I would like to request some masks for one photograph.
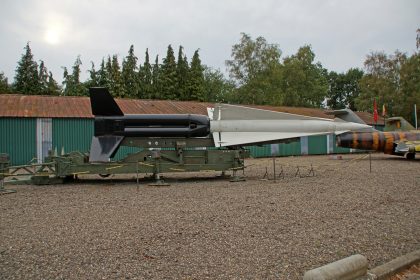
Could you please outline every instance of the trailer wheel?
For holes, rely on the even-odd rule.
[[[406,159],[410,160],[414,160],[415,158],[415,153],[407,153],[406,155]]]

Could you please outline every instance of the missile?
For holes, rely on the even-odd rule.
[[[333,133],[337,134],[371,128],[367,125],[335,119],[317,118],[299,115],[225,104],[219,104],[215,106],[212,118],[204,115],[182,114],[153,115],[149,114],[137,115],[125,115],[106,88],[90,88],[90,97],[92,113],[95,117],[94,128],[94,136],[92,140],[89,161],[94,162],[104,162],[113,157],[125,137],[133,137],[168,138],[172,137],[191,138],[212,138],[215,147],[232,147],[245,146],[266,143],[280,142],[305,136],[316,135],[321,135]]]

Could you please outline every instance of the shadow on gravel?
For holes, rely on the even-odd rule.
[[[70,180],[65,182],[66,185],[73,184],[82,184],[99,185],[108,184],[114,185],[129,184],[131,185],[137,182],[136,178],[130,177],[131,178],[117,177],[110,178],[81,178],[74,180]],[[190,174],[186,173],[183,177],[171,177],[161,176],[161,179],[166,183],[171,184],[178,183],[201,182],[206,182],[229,181],[230,176],[223,177],[221,176],[204,176],[196,177],[196,174]],[[139,178],[139,185],[152,184],[156,182],[154,178],[148,177]]]

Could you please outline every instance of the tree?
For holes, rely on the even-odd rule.
[[[178,99],[183,100],[188,100],[188,92],[189,70],[188,61],[186,56],[183,52],[183,47],[179,45],[178,57],[176,69],[177,75],[177,93]]]
[[[231,94],[232,102],[252,104],[282,104],[282,96],[280,82],[282,78],[282,66],[280,62],[281,52],[277,44],[270,44],[262,37],[258,37],[255,41],[247,34],[241,33],[242,36],[239,44],[235,44],[232,48],[232,60],[227,60],[226,63],[229,71],[229,75],[239,87]]]
[[[38,72],[38,64],[34,61],[30,46],[28,42],[25,48],[24,47],[25,52],[22,56],[20,61],[18,63],[14,80],[14,86],[13,84],[14,91],[21,93],[30,94],[38,94],[40,90],[40,84]]]
[[[163,61],[161,69],[161,78],[160,76],[161,84],[161,91],[163,99],[172,100],[176,100],[180,98],[177,95],[177,70],[175,61],[174,52],[170,44],[167,50],[167,54]]]
[[[93,61],[91,61],[91,68],[92,69],[88,70],[89,74],[89,79],[84,83],[86,88],[88,89],[92,87],[98,87],[99,85],[99,74],[97,70],[96,72],[95,66]]]
[[[139,86],[137,70],[137,58],[134,53],[134,47],[135,46],[131,45],[127,57],[123,60],[122,67],[122,73],[121,77],[123,84],[125,95],[130,98],[141,97],[139,93]]]
[[[159,63],[159,56],[157,55],[153,66],[152,73],[152,98],[156,99],[160,99],[162,98],[161,87],[161,71]]]
[[[372,111],[373,100],[376,98],[380,108],[384,103],[390,115],[398,115],[405,116],[404,111],[406,100],[403,94],[404,92],[401,88],[402,85],[400,72],[407,59],[407,55],[398,51],[397,50],[394,54],[389,56],[383,52],[374,52],[367,56],[365,63],[366,75],[361,79],[360,83],[361,93],[356,100],[356,106],[358,110]]]
[[[117,55],[113,55],[112,59],[112,61],[110,56],[109,55],[105,66],[106,78],[106,82],[107,82],[106,86],[108,89],[111,95],[115,97],[126,97],[123,81],[122,80],[120,68]]]
[[[8,93],[11,92],[11,88],[9,84],[8,85],[8,80],[6,76],[5,76],[3,72],[0,72],[0,94],[4,93]]]
[[[63,79],[62,83],[63,89],[63,94],[64,96],[68,95],[69,91],[69,87],[70,85],[70,88],[72,83],[71,78],[72,80],[71,75],[69,75],[67,67],[63,67]]]
[[[186,96],[187,100],[191,100],[204,101],[204,73],[203,75],[204,70],[199,57],[199,50],[196,50],[193,55],[189,71],[188,78],[189,76],[188,85],[188,95]]]
[[[402,104],[400,105],[401,110],[399,114],[414,124],[415,123],[413,111],[414,104],[417,104],[418,109],[420,106],[420,52],[417,52],[407,59],[407,60],[402,66],[400,71],[401,87]],[[417,112],[417,116],[420,114]]]
[[[44,61],[41,60],[40,62],[38,75],[39,79],[39,94],[48,94],[48,78],[49,76],[48,71],[44,64]]]
[[[49,95],[60,95],[61,93],[61,88],[58,84],[53,77],[53,76],[52,72],[49,72],[47,87],[47,91]]]
[[[328,74],[328,79],[329,87],[327,97],[328,95],[327,105],[332,109],[336,109],[349,108],[352,110],[356,110],[355,100],[360,94],[360,89],[359,82],[363,76],[363,71],[357,68],[353,68],[344,73],[339,74],[333,71]]]
[[[226,79],[223,74],[220,70],[215,70],[209,67],[204,66],[204,70],[203,97],[203,101],[209,102],[213,102],[228,103],[233,101],[233,93],[235,86],[233,82]]]
[[[327,73],[320,63],[314,63],[315,55],[309,45],[307,45],[300,48],[296,54],[284,59],[283,78],[283,92],[284,96],[283,101],[283,105],[290,106],[315,107],[320,107],[324,99],[327,95],[328,88]]]
[[[105,65],[105,61],[103,57],[101,63],[100,68],[97,73],[98,85],[100,87],[107,87],[109,84],[108,78],[108,74]]]
[[[148,49],[146,49],[145,56],[145,60],[142,67],[140,68],[139,73],[139,88],[140,94],[143,98],[147,98],[149,99],[153,98],[152,75],[152,67],[150,63],[149,52],[148,54]]]
[[[272,66],[280,63],[281,50],[279,48],[277,44],[268,44],[266,40],[262,37],[258,37],[255,41],[248,35],[244,33],[241,33],[240,43],[233,46],[231,55],[233,60],[227,60],[226,62],[231,78],[239,85],[243,85],[249,82],[258,76],[263,72],[272,68]]]
[[[82,65],[82,60],[81,62],[80,56],[78,56],[72,68],[72,75],[68,74],[68,71],[66,67],[64,67],[63,81],[64,91],[63,90],[64,95],[69,96],[83,96],[88,95],[88,92],[86,88],[80,81],[80,74],[81,72],[80,65]]]

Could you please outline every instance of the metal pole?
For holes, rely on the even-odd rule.
[[[274,182],[276,182],[276,161],[274,156],[273,159],[273,164],[274,178]]]
[[[372,171],[372,167],[371,156],[371,152],[369,152],[369,156],[370,170],[370,174]]]
[[[415,123],[415,127],[417,131],[418,128],[417,117],[417,113],[416,104],[414,104],[414,109]]]
[[[139,189],[139,163],[137,160],[136,172],[136,176],[137,190]]]

